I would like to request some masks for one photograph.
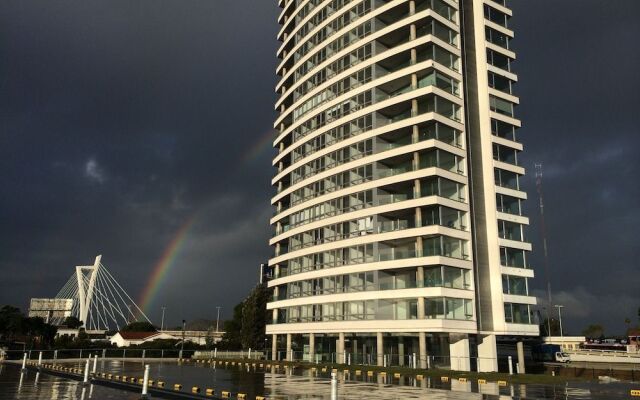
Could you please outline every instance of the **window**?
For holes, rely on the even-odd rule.
[[[499,220],[498,223],[499,236],[504,239],[519,241],[523,241],[523,228],[521,224],[511,222],[507,221]]]
[[[532,320],[530,310],[530,306],[526,304],[505,303],[504,307],[505,309],[505,320],[507,323],[526,324],[531,324]]]
[[[510,196],[501,194],[497,194],[496,197],[497,210],[500,212],[516,215],[521,215],[521,200],[517,198]]]
[[[523,277],[514,276],[508,275],[503,275],[503,293],[513,295],[520,295],[524,296],[528,295],[528,291],[527,278]]]
[[[491,119],[492,133],[493,135],[510,140],[516,141],[515,126],[512,125],[505,122],[494,119]]]
[[[514,104],[509,101],[490,95],[490,107],[491,111],[511,117],[514,117],[515,113],[514,112]]]

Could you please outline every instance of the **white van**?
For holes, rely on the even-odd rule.
[[[555,358],[556,362],[567,363],[571,361],[570,358],[570,357],[567,353],[561,352],[556,352],[555,354]]]

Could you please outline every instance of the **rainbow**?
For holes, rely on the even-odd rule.
[[[276,130],[270,129],[261,136],[259,138],[254,145],[249,148],[241,157],[242,164],[248,163],[256,159],[268,149],[272,147],[272,143],[276,136],[275,131]]]
[[[148,310],[153,301],[166,278],[178,255],[182,249],[190,230],[193,226],[196,220],[196,215],[193,215],[180,227],[165,249],[153,268],[151,276],[144,289],[138,303],[143,311]]]

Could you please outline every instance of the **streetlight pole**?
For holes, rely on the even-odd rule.
[[[565,306],[561,305],[554,305],[558,310],[559,320],[560,332],[560,336],[563,337],[563,333],[562,320],[561,309]]]
[[[217,312],[216,329],[216,333],[220,332],[219,331],[219,325],[220,311],[221,307],[219,306],[217,306]]]
[[[182,333],[181,350],[181,354],[183,354],[184,345],[185,337],[185,332],[186,320],[183,319],[182,322]]]
[[[162,306],[162,312],[161,327],[161,331],[162,331],[164,327],[164,323],[165,315],[166,306]]]

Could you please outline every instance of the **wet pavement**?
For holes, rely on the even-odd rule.
[[[426,377],[420,381],[408,376],[367,376],[365,369],[361,375],[339,373],[339,399],[349,400],[364,399],[370,400],[407,399],[453,400],[480,399],[492,400],[523,399],[558,400],[562,399],[601,400],[629,399],[630,390],[640,388],[640,384],[622,383],[573,382],[561,385],[513,385],[501,386],[493,382],[479,385],[475,382],[460,382],[454,379],[450,383]],[[260,394],[274,400],[331,399],[329,371],[293,369],[265,370],[259,367],[204,364],[189,364],[181,365],[175,362],[150,362],[150,377],[155,380],[164,380],[167,388],[176,383],[183,384],[183,390],[189,391],[192,386],[215,389],[217,395],[224,390],[234,393],[241,392],[247,394],[247,399],[253,399]],[[98,386],[84,387],[78,382],[36,373],[31,371],[21,375],[19,367],[6,365],[0,371],[0,399],[139,399],[138,394]],[[142,377],[145,363],[114,360],[98,361],[96,371],[132,377]],[[66,365],[84,369],[84,362],[66,363]]]

